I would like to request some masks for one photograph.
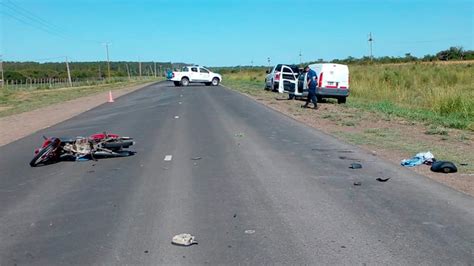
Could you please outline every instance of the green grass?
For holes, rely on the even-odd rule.
[[[406,119],[449,128],[474,130],[474,67],[470,64],[419,64],[414,63],[398,65],[350,65],[351,81],[351,94],[347,102],[347,106],[385,114],[388,120],[392,117],[401,117]],[[242,92],[255,96],[263,96],[263,92],[265,74],[263,70],[243,70],[232,73],[224,74],[224,84]]]
[[[388,114],[447,127],[453,128],[474,130],[474,67],[470,64],[406,64],[391,66],[378,65],[362,66],[350,66],[351,80],[351,96],[349,104],[355,107],[378,111]]]
[[[138,80],[140,81],[122,82],[89,86],[55,89],[48,89],[44,88],[38,89],[13,89],[5,88],[0,90],[0,117],[16,114],[33,110],[53,104],[78,98],[105,91],[119,89],[152,81],[153,80]]]

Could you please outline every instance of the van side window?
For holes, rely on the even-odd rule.
[[[193,72],[198,72],[198,69],[196,67],[192,67],[191,70]]]

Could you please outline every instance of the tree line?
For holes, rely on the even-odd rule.
[[[450,47],[449,49],[443,50],[433,55],[428,54],[422,57],[417,57],[410,54],[412,53],[407,53],[403,56],[399,57],[392,57],[386,56],[370,58],[369,56],[365,56],[360,58],[355,58],[350,56],[344,59],[335,59],[331,62],[337,63],[350,64],[358,64],[381,63],[381,64],[388,63],[395,63],[418,62],[448,61],[469,60],[474,60],[474,50],[465,50],[461,47]],[[324,60],[320,59],[316,61],[310,63],[322,62]]]
[[[44,63],[34,62],[17,62],[7,61],[3,63],[5,80],[13,80],[23,82],[27,80],[42,79],[65,79],[68,77],[66,63],[64,62],[48,62]],[[107,62],[101,61],[95,62],[69,62],[69,66],[72,80],[91,79],[103,79],[108,77],[108,71]],[[111,77],[127,77],[129,72],[131,76],[140,76],[140,62],[131,62],[121,61],[119,62],[110,62],[110,73]],[[141,72],[142,76],[151,76],[155,74],[155,62],[141,62]],[[170,62],[156,62],[156,67],[157,75],[162,75],[163,72],[173,66]]]
[[[65,62],[49,62],[45,63],[33,62],[7,62],[3,64],[5,80],[13,80],[21,82],[34,79],[67,79],[67,70]],[[474,50],[465,50],[461,47],[451,47],[432,55],[426,55],[419,58],[407,53],[403,56],[399,57],[394,57],[384,56],[371,58],[367,56],[356,58],[350,56],[344,59],[335,59],[331,61],[335,63],[350,64],[395,63],[418,62],[444,61],[461,60],[474,60]],[[107,62],[101,61],[95,62],[69,62],[72,80],[91,79],[105,79],[108,75]],[[140,76],[139,62],[131,62],[121,61],[119,62],[110,62],[111,73],[111,77],[127,77],[129,71],[131,76]],[[162,75],[166,70],[179,68],[185,63],[156,62],[157,74]],[[141,62],[142,76],[149,76],[154,75],[155,67],[155,62]],[[219,71],[237,71],[235,67],[218,67]],[[251,66],[237,66],[237,69],[246,68],[266,68],[263,66],[255,67]],[[324,62],[323,58],[318,60],[305,63],[305,64],[318,63]]]

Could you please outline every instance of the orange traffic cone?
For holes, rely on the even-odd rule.
[[[108,102],[111,103],[115,102],[114,101],[111,90],[109,90],[109,98]]]

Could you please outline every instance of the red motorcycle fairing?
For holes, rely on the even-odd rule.
[[[100,140],[106,138],[120,138],[120,136],[116,134],[96,133],[98,134],[94,134],[90,136],[89,135],[89,139],[94,140]]]

